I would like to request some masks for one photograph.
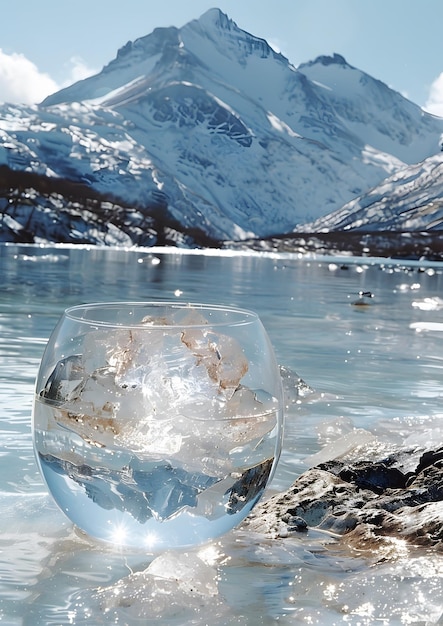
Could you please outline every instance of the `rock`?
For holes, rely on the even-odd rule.
[[[315,529],[335,535],[340,544],[360,552],[372,552],[384,545],[385,551],[378,552],[379,558],[386,558],[386,548],[400,540],[408,544],[430,548],[443,552],[443,446],[437,449],[409,448],[392,450],[392,444],[386,449],[381,443],[376,450],[372,441],[347,457],[324,462],[304,472],[285,493],[278,494],[258,504],[245,522],[244,527],[272,538],[282,538]]]

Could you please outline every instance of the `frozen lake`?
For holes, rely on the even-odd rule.
[[[361,428],[394,443],[421,441],[441,443],[443,428],[443,264],[396,264],[373,259],[298,258],[294,256],[224,255],[132,250],[0,245],[1,288],[0,293],[0,476],[0,622],[5,625],[118,624],[238,624],[255,626],[277,624],[443,624],[443,555],[400,544],[393,556],[377,566],[354,554],[335,551],[333,539],[324,540],[312,532],[286,539],[264,541],[237,529],[200,551],[153,556],[114,551],[81,537],[52,502],[38,473],[32,449],[30,422],[34,380],[47,338],[65,307],[85,302],[123,300],[177,300],[223,304],[252,309],[259,314],[273,342],[278,362],[298,373],[317,393],[288,412],[282,457],[269,493],[284,490],[310,465],[309,457],[331,442],[327,425],[333,423],[346,429]],[[354,306],[360,290],[373,293],[366,306]]]

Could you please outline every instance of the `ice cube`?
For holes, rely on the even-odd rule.
[[[120,330],[112,334],[112,340],[107,339],[107,358],[109,365],[115,369],[116,377],[116,382],[121,385],[125,384],[127,375],[132,376],[136,370],[143,371],[149,370],[152,360],[157,361],[163,344],[163,334],[157,330],[141,329],[136,328]]]
[[[113,623],[123,623],[144,621],[143,623],[160,620],[164,623],[199,624],[208,623],[205,614],[210,614],[215,623],[231,623],[230,610],[218,593],[218,571],[215,565],[207,563],[193,552],[165,552],[151,562],[146,570],[133,573],[107,587],[100,588],[96,591],[94,599],[99,602],[108,622],[111,616]]]
[[[242,378],[244,377],[248,370],[248,362],[238,342],[232,337],[224,335],[216,335],[210,343],[211,347],[215,354],[217,359],[215,363],[216,375],[216,379],[221,389],[224,390],[226,397],[230,397],[238,387]]]
[[[59,361],[50,375],[43,390],[40,393],[41,397],[55,402],[62,403],[68,400],[72,394],[82,383],[85,376],[85,372],[82,363],[82,359],[81,355],[72,355]]]
[[[278,399],[264,392],[254,392],[248,389],[241,388],[236,391],[231,400],[227,405],[228,413],[230,417],[228,424],[223,434],[223,438],[232,442],[229,450],[232,450],[232,444],[243,445],[248,444],[253,446],[253,442],[257,442],[276,427],[278,416],[279,406]]]
[[[183,434],[177,430],[175,419],[163,420],[159,420],[155,419],[142,419],[132,424],[122,423],[117,439],[117,443],[135,452],[140,459],[148,458],[153,459],[157,459],[168,458],[178,453],[182,446]]]
[[[57,421],[80,435],[83,439],[99,447],[120,445],[133,450],[142,456],[151,454],[158,458],[162,455],[176,456],[184,443],[183,455],[193,468],[196,459],[211,458],[215,438],[221,437],[223,442],[219,447],[219,454],[215,453],[214,468],[223,466],[223,454],[233,446],[256,437],[265,432],[261,415],[264,411],[262,404],[239,384],[248,369],[248,362],[239,344],[234,338],[214,332],[201,314],[193,309],[175,311],[174,327],[170,326],[172,319],[148,318],[144,320],[145,328],[120,328],[112,332],[104,328],[90,333],[83,347],[83,354],[69,357],[56,367],[45,388],[46,397],[58,400],[63,406],[57,415]],[[194,420],[221,422],[208,428]],[[224,420],[235,417],[235,426]],[[244,417],[248,421],[244,423],[238,419]],[[183,420],[183,416],[192,420]]]
[[[235,467],[240,459],[250,458],[266,436],[276,427],[279,407],[277,399],[264,392],[252,391],[246,388],[240,387],[228,402],[217,399],[208,402],[204,401],[186,407],[186,413],[176,418],[173,427],[182,434],[182,443],[172,459],[190,472],[197,469],[211,476],[222,478],[228,475]]]
[[[119,404],[118,392],[114,385],[114,374],[109,368],[100,368],[92,376],[81,379],[54,411],[54,418],[56,422],[81,436],[87,442],[98,447],[106,447],[112,445],[119,430],[119,425],[116,420],[116,414]]]
[[[294,404],[300,404],[304,398],[315,393],[314,391],[296,372],[285,366],[280,365],[280,374],[282,382],[285,406],[287,410]]]
[[[216,333],[209,328],[186,328],[182,334],[182,341],[196,358],[198,364],[202,364],[205,368],[209,377],[217,386],[219,391],[230,397],[248,370],[248,361],[236,339],[230,336]]]

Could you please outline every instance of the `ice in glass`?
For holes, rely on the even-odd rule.
[[[34,444],[39,467],[50,491],[60,508],[79,528],[97,539],[149,551],[199,544],[225,533],[244,519],[261,496],[274,471],[281,447],[282,395],[280,375],[268,337],[257,315],[248,311],[217,306],[174,303],[99,303],[68,308],[48,341],[37,378],[33,417]]]

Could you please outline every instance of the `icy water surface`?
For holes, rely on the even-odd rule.
[[[255,310],[259,314],[273,342],[279,363],[297,372],[317,392],[299,404],[294,404],[287,415],[283,454],[270,493],[285,489],[311,464],[310,457],[329,444],[334,450],[334,438],[353,428],[364,429],[390,442],[441,442],[443,422],[442,396],[443,364],[443,266],[395,265],[368,260],[300,259],[295,257],[225,256],[113,250],[1,246],[0,251],[0,470],[0,622],[5,625],[124,624],[235,624],[255,626],[273,624],[443,624],[443,561],[440,555],[396,543],[387,557],[374,553],[374,560],[337,549],[334,538],[310,531],[287,539],[267,540],[238,529],[199,550],[170,552],[154,556],[108,549],[79,534],[53,504],[38,473],[31,444],[30,416],[35,376],[46,340],[64,308],[71,305],[101,300],[177,300],[233,305]],[[359,290],[373,293],[357,305]]]

